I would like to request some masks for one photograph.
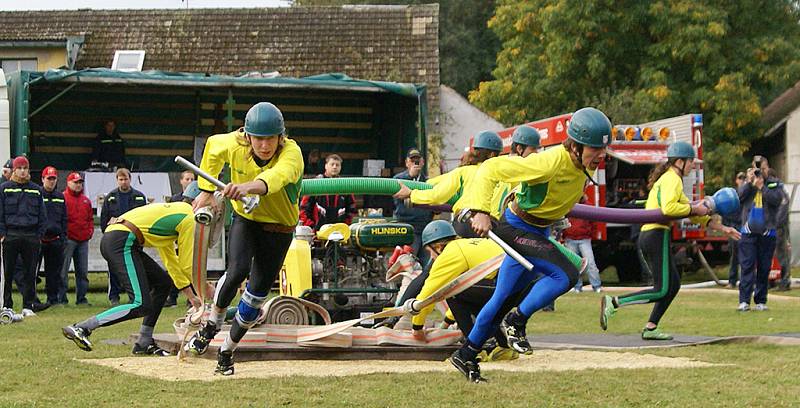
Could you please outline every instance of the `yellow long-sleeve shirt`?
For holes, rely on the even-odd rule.
[[[447,203],[452,197],[457,197],[457,201],[453,207],[453,212],[456,213],[460,210],[459,203],[464,187],[470,183],[479,167],[475,165],[465,165],[457,168],[443,175],[437,177],[437,181],[433,188],[428,190],[412,190],[410,198],[412,203],[417,204],[422,204],[439,205]]]
[[[465,195],[462,207],[492,213],[492,197],[497,182],[521,183],[515,198],[516,203],[525,211],[539,218],[554,221],[565,216],[583,194],[587,180],[581,169],[575,166],[567,150],[561,145],[544,152],[530,155],[524,158],[510,158],[498,157],[487,160],[479,167],[469,190],[469,196]],[[593,171],[586,170],[592,175]]]
[[[135,225],[141,232],[145,241],[143,247],[155,247],[176,287],[180,289],[187,287],[191,284],[192,262],[195,222],[191,204],[181,202],[174,202],[172,203],[155,203],[135,208],[125,213],[120,217]],[[117,230],[131,232],[124,224],[111,224],[106,229],[106,233]],[[175,247],[176,241],[178,246],[178,253],[176,256]]]
[[[690,201],[683,191],[683,180],[672,168],[663,173],[655,183],[649,194],[646,202],[645,209],[660,209],[665,216],[687,217],[691,211]],[[642,226],[641,230],[646,231],[656,229],[669,229],[671,223],[662,224],[656,223],[650,223]],[[693,222],[705,225],[710,220],[710,216],[696,216],[690,218]]]
[[[471,239],[457,239],[450,242],[432,264],[429,274],[417,298],[419,300],[427,298],[450,281],[467,271],[492,258],[503,253],[503,249],[489,239],[475,238]],[[424,325],[427,316],[433,310],[434,304],[422,309],[419,314],[412,318],[412,325]],[[494,278],[496,271],[488,275],[487,279]]]
[[[231,183],[238,184],[262,179],[266,184],[269,191],[261,197],[260,205],[250,214],[245,213],[241,202],[232,200],[232,205],[236,213],[247,219],[264,223],[274,223],[289,226],[295,226],[299,218],[299,203],[303,169],[304,168],[302,153],[296,142],[288,138],[284,138],[284,144],[278,153],[263,167],[258,166],[252,156],[250,147],[240,144],[238,140],[242,140],[244,134],[241,129],[231,133],[214,135],[208,138],[200,168],[213,176],[219,174],[226,162],[231,167]],[[214,191],[216,187],[201,177],[198,181],[199,188],[206,191]]]

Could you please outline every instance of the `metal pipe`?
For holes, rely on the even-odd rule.
[[[220,189],[224,189],[225,185],[224,183],[202,170],[197,166],[180,156],[176,156],[174,160],[178,164],[185,168],[194,172],[199,176],[205,179]],[[250,213],[258,206],[259,202],[258,196],[246,196],[239,199],[244,205],[244,209],[245,213]]]

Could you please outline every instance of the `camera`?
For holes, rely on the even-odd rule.
[[[753,161],[752,163],[754,170],[753,174],[757,177],[762,177],[761,164],[762,166],[763,157],[759,155],[757,155],[753,157]]]
[[[416,165],[420,165],[421,161],[421,159],[419,158],[416,158],[412,159],[413,164]]]

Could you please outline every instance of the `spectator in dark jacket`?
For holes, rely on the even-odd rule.
[[[195,175],[191,170],[186,170],[181,173],[181,177],[179,181],[181,185],[181,192],[174,195],[170,198],[170,202],[183,202],[184,198],[183,194],[186,189],[195,179]]]
[[[47,166],[42,173],[43,199],[47,212],[47,223],[44,234],[41,240],[41,258],[44,264],[45,280],[46,278],[45,289],[48,303],[52,305],[61,303],[58,296],[62,286],[62,279],[61,272],[64,262],[64,249],[67,236],[67,213],[64,195],[56,189],[58,181],[58,172],[53,166]]]
[[[728,288],[736,288],[739,281],[740,267],[738,252],[738,241],[733,239],[728,239],[728,246],[730,254],[729,261],[729,265]],[[722,217],[723,225],[735,228],[740,231],[741,227],[741,213],[733,213]],[[738,189],[746,180],[746,174],[743,172],[739,172],[736,176],[735,183]]]
[[[13,169],[12,168],[12,159],[8,159],[2,168],[2,176],[0,176],[0,184],[10,180]]]
[[[791,290],[791,262],[790,239],[789,220],[790,198],[782,184],[779,190],[782,196],[781,203],[776,216],[777,227],[776,228],[776,245],[775,256],[778,260],[781,270],[781,278],[778,284],[778,291],[786,291]],[[776,170],[770,167],[768,176],[772,179],[778,179]]]
[[[92,155],[92,167],[97,166],[109,168],[120,167],[127,167],[125,152],[125,143],[118,131],[114,120],[107,120],[104,124],[103,128],[97,135],[95,139]]]
[[[47,303],[42,304],[37,300],[35,283],[37,262],[40,248],[40,241],[44,234],[47,221],[47,216],[41,188],[30,181],[29,162],[24,156],[19,156],[13,160],[13,172],[10,180],[0,185],[0,239],[3,243],[2,257],[4,262],[3,281],[4,298],[3,307],[13,308],[11,293],[11,281],[20,256],[23,264],[23,277],[17,284],[23,298],[23,308],[37,312],[51,306]]]
[[[747,170],[745,182],[738,189],[741,211],[741,228],[742,238],[739,243],[739,258],[741,266],[741,278],[739,290],[739,311],[749,311],[751,295],[755,303],[755,310],[767,310],[767,304],[768,278],[776,243],[776,232],[778,211],[783,197],[783,184],[776,178],[768,177],[769,168],[766,159],[760,156],[756,156],[753,162],[753,167]]]
[[[565,240],[565,244],[569,249],[583,257],[587,263],[586,271],[588,275],[590,283],[594,291],[598,293],[602,291],[602,283],[599,275],[599,271],[595,262],[592,245],[592,240],[596,230],[595,223],[584,219],[569,217],[570,227],[563,231],[562,236]],[[582,292],[583,280],[580,276],[573,290],[575,292]],[[585,203],[588,197],[584,196],[580,202]]]
[[[343,223],[350,224],[353,217],[357,212],[355,205],[355,197],[351,194],[338,194],[340,195],[310,196],[303,197],[300,207],[300,219],[303,225],[312,227],[315,231],[320,229],[324,224],[339,223]],[[325,170],[323,174],[319,174],[316,178],[334,178],[339,177],[342,165],[342,160],[340,156],[336,154],[329,154],[325,160]]]
[[[145,195],[141,192],[131,187],[131,174],[129,170],[125,168],[121,168],[116,171],[116,176],[118,188],[114,189],[106,195],[102,206],[100,223],[101,231],[105,232],[109,223],[115,222],[117,217],[134,208],[148,204]],[[118,305],[120,294],[123,290],[123,287],[115,274],[109,272],[109,287],[108,298],[113,306]]]
[[[432,212],[429,210],[405,207],[403,200],[395,199],[394,202],[395,208],[394,217],[397,221],[407,223],[413,226],[414,230],[414,240],[413,245],[414,253],[420,261],[421,265],[426,265],[429,257],[428,253],[421,244],[421,234],[425,227],[432,219]],[[423,172],[424,162],[420,150],[413,148],[408,151],[405,162],[406,170],[394,176],[395,179],[411,180],[424,182],[428,179]]]
[[[64,262],[61,270],[62,284],[59,294],[59,302],[67,303],[67,275],[71,262],[74,266],[76,286],[76,305],[89,305],[86,295],[88,288],[88,244],[94,232],[94,212],[92,208],[90,199],[84,194],[84,181],[79,172],[71,172],[67,178],[67,187],[64,191],[65,202],[67,211],[67,239],[64,252]]]

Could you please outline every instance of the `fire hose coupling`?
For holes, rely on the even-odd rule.
[[[3,308],[0,312],[0,325],[10,324],[22,321],[24,318],[24,315],[15,313],[12,309],[8,308]]]
[[[403,311],[407,314],[413,315],[417,315],[419,314],[421,310],[416,309],[415,304],[420,302],[415,299],[411,298],[413,299],[408,299],[403,305]]]
[[[211,183],[219,189],[224,189],[226,185],[216,178],[210,175],[192,163],[180,156],[176,156],[174,160],[178,164],[185,168],[194,172],[199,176]],[[245,213],[251,213],[260,203],[260,196],[245,196],[238,200],[242,202]]]

